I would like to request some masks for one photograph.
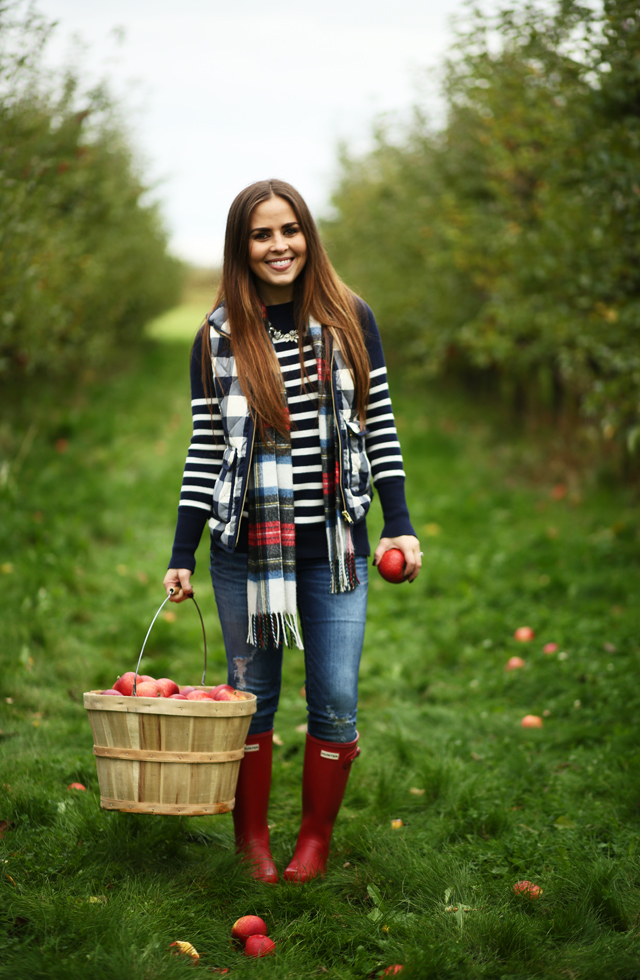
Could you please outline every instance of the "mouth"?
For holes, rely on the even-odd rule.
[[[290,267],[294,261],[294,257],[288,257],[284,258],[280,258],[265,261],[273,270],[278,271],[287,271]]]

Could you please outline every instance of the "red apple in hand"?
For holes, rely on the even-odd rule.
[[[384,553],[378,564],[378,569],[382,577],[388,582],[398,584],[404,581],[404,571],[406,563],[402,551],[396,548],[391,548]]]
[[[246,915],[236,920],[232,927],[231,934],[233,939],[240,941],[244,943],[249,937],[255,935],[266,936],[268,931],[265,921],[261,917],[254,915]]]
[[[252,957],[263,957],[275,953],[275,943],[265,935],[251,935],[246,941],[244,951],[245,955]]]
[[[168,678],[161,678],[156,681],[156,683],[161,692],[161,697],[170,697],[171,695],[179,693],[179,687],[174,681]]]

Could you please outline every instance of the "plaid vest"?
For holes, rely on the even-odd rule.
[[[222,304],[209,317],[210,340],[214,391],[220,407],[225,446],[220,473],[213,490],[212,517],[209,522],[212,540],[225,551],[234,552],[237,543],[246,496],[255,434],[255,426],[239,383],[230,343],[229,328],[225,308]],[[344,504],[343,517],[348,523],[356,523],[364,518],[370,506],[373,494],[370,463],[366,454],[365,441],[367,430],[361,432],[358,417],[353,405],[355,393],[352,378],[340,351],[328,336],[327,354],[331,362],[336,431],[340,447],[342,500]]]

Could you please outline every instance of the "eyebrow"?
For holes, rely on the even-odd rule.
[[[257,227],[251,228],[251,233],[258,231],[271,231],[272,229],[271,227],[263,226],[259,226]],[[285,223],[280,227],[284,228],[288,228],[299,224],[298,221],[291,222]]]

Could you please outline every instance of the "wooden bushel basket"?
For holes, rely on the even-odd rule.
[[[257,707],[256,696],[238,702],[186,701],[146,697],[105,695],[92,690],[84,694],[84,705],[88,712],[92,728],[102,808],[131,813],[190,816],[226,813],[233,809],[238,775],[251,718]],[[164,603],[151,624],[140,655],[136,676],[149,633]],[[205,636],[205,669],[200,687],[204,690],[212,690],[204,684],[206,669],[206,640]]]

